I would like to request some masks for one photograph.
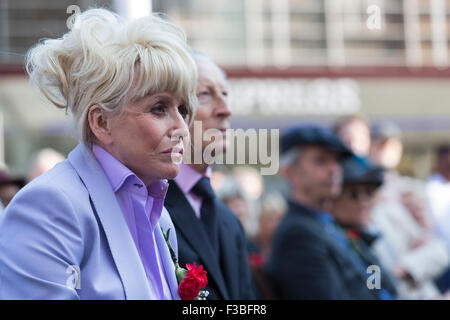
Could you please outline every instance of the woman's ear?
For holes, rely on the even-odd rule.
[[[111,128],[111,117],[109,117],[104,109],[99,106],[100,105],[95,104],[90,107],[88,111],[88,119],[90,128],[96,139],[100,142],[105,145],[109,145],[112,141]]]

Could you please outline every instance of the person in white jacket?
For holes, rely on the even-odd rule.
[[[385,124],[374,131],[371,152],[372,160],[386,169],[385,183],[378,193],[376,204],[371,211],[371,216],[373,224],[381,233],[385,243],[375,242],[374,249],[382,263],[397,278],[399,298],[404,299],[438,299],[442,296],[434,281],[438,277],[447,269],[450,261],[448,250],[444,242],[433,234],[431,226],[428,207],[425,196],[424,184],[416,179],[400,176],[395,169],[399,162],[402,152],[402,146],[400,138],[400,131],[392,124]]]
[[[433,227],[434,233],[445,241],[450,250],[450,145],[443,145],[438,148],[437,155],[436,171],[427,180],[425,186],[427,195],[431,210],[433,221]]]

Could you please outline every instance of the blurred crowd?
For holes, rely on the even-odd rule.
[[[62,154],[55,150],[50,148],[45,148],[37,152],[32,159],[28,172],[25,176],[18,176],[12,175],[7,167],[0,168],[0,210],[3,211],[10,202],[16,193],[27,183],[54,167],[58,163],[66,159]]]
[[[450,144],[437,147],[435,170],[426,181],[402,175],[396,169],[402,157],[402,132],[396,124],[388,121],[372,125],[361,114],[340,118],[332,128],[313,126],[301,126],[294,128],[281,139],[281,166],[280,175],[291,188],[287,195],[278,190],[267,191],[263,177],[254,166],[213,167],[211,183],[219,198],[236,214],[243,226],[247,237],[248,264],[251,270],[254,289],[257,299],[341,299],[366,299],[371,280],[376,289],[373,293],[377,299],[445,299],[450,297],[450,174]],[[0,172],[0,198],[3,209],[25,184],[64,160],[64,156],[52,149],[43,149],[36,154],[27,175],[23,177],[13,177],[5,167]],[[315,212],[324,228],[317,228],[307,222],[289,218],[308,211]],[[372,269],[380,273],[380,279],[370,279]],[[350,151],[346,155],[343,148]]]
[[[361,114],[339,118],[332,128],[306,126],[295,128],[281,139],[282,150],[280,175],[290,187],[288,195],[277,191],[265,192],[264,179],[254,167],[215,168],[212,178],[212,185],[223,202],[238,216],[247,234],[248,263],[251,269],[255,291],[259,299],[368,299],[367,291],[378,299],[446,299],[450,288],[449,256],[450,232],[450,145],[442,145],[437,149],[435,170],[426,181],[399,174],[397,170],[403,150],[401,129],[393,122],[387,121],[372,125]],[[332,225],[317,229],[297,213],[305,211],[320,213]],[[339,142],[352,151],[351,155],[343,156],[337,148]],[[293,157],[292,150],[285,151],[286,144],[292,144],[297,152]],[[372,269],[380,273],[380,279],[370,278]],[[372,280],[376,290],[367,290]],[[332,248],[337,243],[340,248]],[[333,285],[337,291],[333,295]]]

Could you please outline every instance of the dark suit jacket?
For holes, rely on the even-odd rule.
[[[367,288],[367,280],[370,274],[364,274],[359,266],[352,259],[348,251],[338,244],[336,240],[318,218],[317,213],[299,204],[289,201],[289,210],[281,223],[274,238],[273,256],[269,259],[266,269],[267,275],[277,297],[281,299],[378,299],[378,294]]]
[[[208,300],[223,299],[254,299],[252,290],[250,273],[247,261],[246,241],[244,231],[240,222],[234,214],[217,198],[218,208],[217,216],[219,224],[220,262],[215,256],[207,234],[186,197],[178,186],[175,181],[170,181],[168,191],[165,200],[165,206],[169,212],[177,232],[179,261],[181,266],[195,262],[204,266],[207,272],[208,284],[206,288],[209,292]]]
[[[392,295],[396,296],[397,294],[396,282],[389,272],[383,267],[379,259],[378,259],[373,251],[372,246],[373,242],[378,238],[378,236],[363,230],[360,230],[360,236],[358,240],[357,238],[358,253],[363,261],[365,261],[367,265],[376,265],[380,267],[381,271],[381,287],[389,291]]]

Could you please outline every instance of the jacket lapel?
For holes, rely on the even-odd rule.
[[[209,242],[207,235],[200,223],[188,201],[183,193],[177,185],[175,181],[170,181],[169,189],[166,196],[166,200],[165,204],[175,225],[177,233],[181,233],[189,244],[193,247],[204,263],[204,267],[208,273],[214,280],[218,288],[224,299],[229,299],[229,297],[222,274],[221,270],[213,249]]]
[[[147,299],[151,298],[147,277],[135,245],[110,183],[99,164],[91,152],[84,143],[80,143],[69,155],[68,159],[77,172],[87,189],[89,193],[94,209],[98,216],[106,236],[110,249],[124,288],[126,299],[136,300],[137,299]]]
[[[176,236],[175,232],[175,228],[170,218],[169,214],[164,207],[160,219],[155,229],[155,237],[157,245],[159,249],[160,254],[164,271],[166,275],[173,298],[178,300],[181,299],[178,292],[178,284],[175,273],[175,266],[166,243],[163,235],[161,229],[165,232],[169,229],[171,230],[169,234],[169,241],[173,250],[178,259],[178,249]]]

